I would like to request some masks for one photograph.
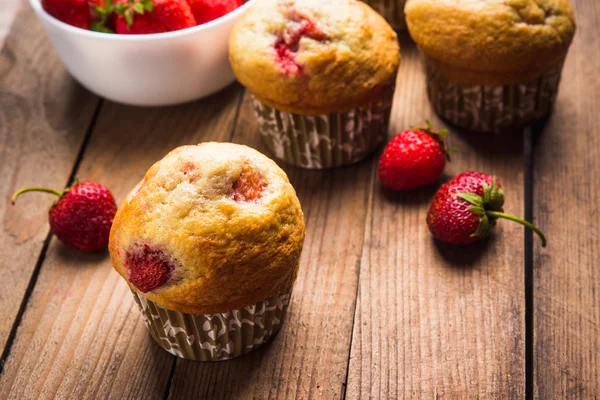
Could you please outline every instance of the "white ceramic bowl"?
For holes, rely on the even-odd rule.
[[[234,75],[228,60],[228,41],[234,23],[250,4],[252,0],[227,15],[199,26],[173,32],[145,35],[124,35],[100,33],[77,28],[64,23],[49,15],[41,6],[40,0],[29,0],[43,26],[52,44],[66,68],[76,80],[91,91],[103,97],[121,103],[143,106],[162,106],[186,102],[207,96],[234,82]]]

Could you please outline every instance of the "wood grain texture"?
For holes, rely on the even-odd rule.
[[[67,74],[54,53],[31,9],[27,6],[22,8],[4,48],[0,54],[0,194],[0,214],[2,218],[2,229],[0,233],[0,253],[5,255],[0,272],[2,287],[0,294],[0,349],[4,348],[10,331],[48,233],[48,210],[55,198],[44,194],[28,194],[20,198],[16,206],[11,206],[10,197],[14,191],[22,187],[44,185],[58,189],[64,188],[83,142],[88,126],[99,100],[81,87]]]
[[[107,253],[88,255],[72,252],[53,239],[48,253],[0,380],[0,399],[51,398],[77,399],[82,398],[163,398],[174,358],[155,344],[150,337],[126,284],[111,267]],[[98,181],[109,186],[119,203],[153,163],[177,146],[211,140],[228,140],[232,132],[242,89],[235,85],[210,98],[183,106],[154,109],[127,107],[109,103],[103,105],[78,172],[79,177]]]
[[[326,171],[303,170],[282,164],[297,192],[305,214],[307,230],[300,270],[285,323],[273,341],[242,358],[220,363],[196,363],[178,359],[170,399],[308,399],[312,398],[337,399],[343,397],[358,277],[358,265],[363,244],[363,235],[367,210],[367,198],[375,160],[371,158],[354,166]],[[257,132],[257,127],[250,103],[250,97],[246,96],[241,112],[237,130],[232,141],[252,146],[268,155]]]
[[[490,239],[475,246],[463,247],[445,246],[433,240],[424,221],[435,187],[404,194],[395,194],[383,189],[377,181],[372,190],[360,272],[360,284],[349,368],[347,399],[524,398],[524,342],[523,231],[520,226],[501,222]],[[478,170],[496,175],[503,184],[506,192],[506,211],[517,214],[523,214],[523,168],[522,140],[519,134],[513,137],[460,133],[452,128],[449,138],[450,145],[459,149],[446,169],[447,179],[463,171]],[[435,117],[427,101],[425,82],[416,47],[405,36],[402,42],[402,61],[392,119],[394,133],[422,123],[427,117],[437,126],[444,126]]]
[[[20,0],[2,0],[0,3],[0,49],[2,49],[5,40],[13,21],[16,16],[19,5],[24,2]]]
[[[600,181],[600,133],[598,113],[600,108],[600,54],[598,46],[600,34],[600,3],[594,0],[576,0],[575,4],[578,26],[576,36],[567,58],[555,112],[539,136],[534,159],[534,208],[536,220],[549,238],[549,249],[534,248],[534,285],[535,399],[600,399],[600,193],[597,186]]]

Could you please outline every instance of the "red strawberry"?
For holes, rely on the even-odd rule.
[[[244,164],[243,168],[238,179],[234,182],[233,187],[232,198],[238,202],[250,202],[258,200],[263,196],[263,192],[266,187],[266,183],[261,174],[254,169],[248,164]]]
[[[60,198],[49,209],[49,221],[52,232],[66,245],[85,252],[91,252],[107,248],[110,230],[117,208],[114,198],[108,189],[103,185],[93,182],[82,182],[62,192],[44,188],[34,187],[19,190],[12,196],[13,204],[17,197],[23,193],[33,191],[38,191],[55,194]]]
[[[113,0],[42,0],[42,6],[46,12],[61,21],[76,27],[88,30],[90,29],[102,32],[112,32],[111,21],[114,21],[113,9]]]
[[[118,15],[116,22],[116,32],[120,34],[148,34],[174,31],[195,26],[196,22],[189,6],[185,0],[125,0],[116,5],[116,12]]]
[[[57,19],[70,25],[84,29],[89,29],[91,24],[89,0],[42,0],[41,4],[44,10]]]
[[[429,229],[435,238],[447,243],[460,245],[467,244],[486,237],[495,225],[498,218],[508,219],[519,223],[533,230],[542,239],[542,246],[546,247],[546,239],[542,232],[532,224],[519,218],[503,212],[504,194],[501,185],[494,176],[476,172],[467,172],[459,175],[441,187],[435,195],[427,216],[427,222]]]
[[[411,129],[401,132],[388,143],[380,160],[378,171],[380,180],[383,185],[391,189],[400,191],[411,190],[429,185],[438,180],[444,169],[446,162],[449,158],[449,153],[452,149],[448,148],[444,140],[447,131],[443,130],[439,133],[435,132],[427,120],[427,128],[422,127]]]
[[[128,252],[126,256],[125,266],[129,271],[129,280],[136,288],[145,293],[158,287],[163,285],[171,276],[174,269],[173,265],[165,253],[159,250],[152,249],[149,245],[145,244],[140,251]]]
[[[187,0],[197,24],[200,25],[221,17],[229,13],[242,5],[242,0]]]

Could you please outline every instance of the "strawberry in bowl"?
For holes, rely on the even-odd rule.
[[[76,80],[88,89],[102,97],[121,103],[140,106],[162,106],[183,103],[205,97],[220,90],[235,80],[228,58],[228,40],[235,21],[254,0],[244,4],[231,0],[134,0],[29,0],[49,39],[65,67]],[[197,22],[195,15],[203,15],[201,22]]]
[[[241,0],[41,0],[42,8],[55,18],[67,24],[84,29],[107,33],[130,34],[148,34],[168,32],[189,28],[215,20],[233,11],[242,5]]]

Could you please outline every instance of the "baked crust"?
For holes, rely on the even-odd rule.
[[[354,0],[257,0],[235,25],[229,43],[231,63],[238,80],[252,92],[254,96],[267,105],[285,111],[303,114],[315,114],[347,111],[379,99],[384,91],[394,85],[399,61],[399,46],[396,34],[383,18],[364,3]]]
[[[473,84],[507,84],[531,81],[553,69],[563,62],[575,32],[575,19],[573,11],[567,0],[408,0],[405,9],[408,27],[412,37],[425,54],[429,61],[451,79]]]
[[[172,310],[194,314],[208,314],[238,309],[286,292],[296,278],[305,232],[303,214],[295,192],[286,175],[274,162],[257,151],[245,146],[223,143],[204,143],[199,145],[176,148],[151,167],[142,180],[129,194],[117,212],[111,231],[109,249],[114,269],[129,282],[131,288],[155,303]],[[143,293],[131,283],[127,258],[144,246],[160,251],[174,268],[170,277],[163,285]],[[245,169],[259,174],[265,184],[260,199],[245,201],[234,195],[234,187]]]

